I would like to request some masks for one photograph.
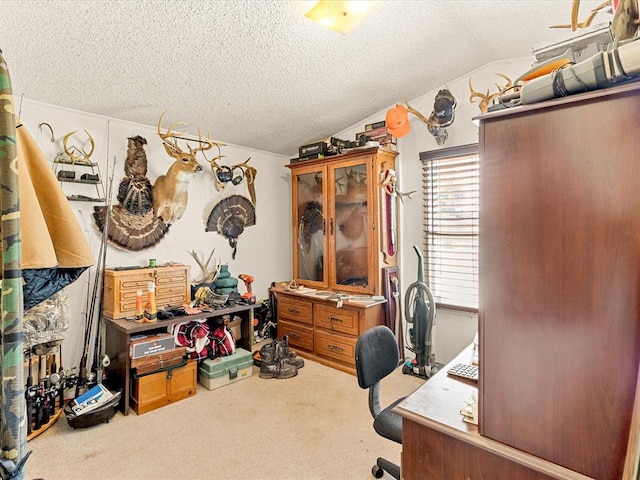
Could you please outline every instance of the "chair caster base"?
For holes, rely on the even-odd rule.
[[[377,465],[374,465],[371,470],[372,475],[376,478],[382,478],[384,475],[384,470]]]

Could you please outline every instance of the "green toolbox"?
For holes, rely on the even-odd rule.
[[[241,348],[237,348],[235,352],[231,355],[219,357],[214,359],[208,359],[203,362],[198,370],[199,383],[208,389],[211,390],[233,383],[239,380],[247,378],[252,375],[253,367],[253,359],[251,353]]]

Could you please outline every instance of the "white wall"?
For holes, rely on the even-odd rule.
[[[254,276],[253,290],[259,300],[267,298],[270,282],[289,279],[292,271],[291,247],[290,171],[283,166],[289,163],[289,157],[232,145],[222,147],[222,154],[227,156],[218,163],[231,166],[242,162],[251,157],[249,164],[256,168],[256,225],[246,229],[239,238],[236,260],[231,259],[232,250],[224,237],[214,232],[205,232],[206,221],[214,204],[227,194],[239,194],[249,197],[246,182],[234,187],[230,182],[222,193],[215,189],[211,167],[200,157],[204,170],[196,175],[190,184],[188,205],[183,217],[172,225],[167,235],[154,247],[138,252],[120,250],[110,245],[106,255],[106,268],[129,265],[147,266],[149,258],[156,258],[159,265],[169,261],[191,265],[191,279],[200,277],[201,270],[189,253],[192,249],[206,259],[214,247],[214,256],[224,263],[228,263],[231,274],[249,273]],[[14,101],[22,121],[50,161],[62,150],[62,137],[73,130],[80,130],[68,145],[77,145],[86,140],[84,128],[93,136],[96,146],[92,160],[98,162],[105,184],[108,177],[107,160],[110,165],[116,160],[112,198],[115,204],[118,184],[123,177],[128,137],[140,135],[147,139],[148,177],[152,182],[167,171],[172,161],[163,148],[154,126],[146,126],[36,102],[16,97]],[[70,311],[72,318],[63,346],[63,361],[68,368],[77,365],[81,355],[85,322],[89,274],[93,283],[95,267],[68,288],[71,300]],[[70,202],[97,260],[102,239],[92,217],[94,203]],[[65,183],[61,185],[67,194],[73,189],[78,193],[95,196],[94,186]],[[37,126],[45,122],[52,126],[56,141],[52,144],[49,128]],[[190,120],[173,118],[169,111],[165,116],[164,127],[175,120]],[[188,131],[195,133],[199,127],[206,132],[207,125],[193,125]],[[244,293],[244,285],[240,281],[239,291]]]
[[[457,100],[454,123],[447,128],[448,138],[444,146],[438,146],[422,121],[410,113],[411,132],[398,140],[398,155],[396,166],[398,173],[398,190],[402,192],[417,191],[410,199],[405,198],[403,203],[399,203],[399,221],[400,235],[399,264],[402,288],[404,289],[417,279],[417,269],[418,259],[413,249],[413,245],[423,248],[423,218],[422,167],[419,157],[420,152],[469,144],[478,143],[478,128],[471,119],[481,113],[478,104],[470,102],[469,79],[471,78],[474,90],[478,92],[497,92],[496,84],[504,85],[506,81],[495,73],[506,75],[513,80],[530,68],[531,59],[526,58],[489,64],[451,81],[444,85],[416,99],[407,99],[411,106],[427,117],[431,114],[435,96],[440,88],[447,88]],[[447,363],[466,346],[472,342],[477,328],[477,315],[467,314],[439,309],[437,313],[434,340],[436,360],[442,363]],[[385,119],[387,110],[395,106],[395,104],[336,134],[337,138],[354,140],[356,133],[363,131],[365,124]],[[398,92],[397,103],[404,103],[405,99],[402,92]],[[413,354],[409,352],[407,358],[413,358]]]
[[[146,265],[149,258],[156,258],[159,264],[171,261],[191,265],[192,278],[199,276],[200,270],[188,252],[193,250],[206,257],[215,247],[215,256],[228,265],[232,274],[249,273],[255,276],[253,287],[258,299],[266,298],[270,282],[290,279],[292,274],[291,246],[291,193],[288,157],[228,144],[221,152],[226,155],[221,164],[234,165],[251,157],[250,164],[257,168],[256,187],[257,192],[256,225],[246,229],[239,239],[237,259],[231,260],[231,250],[226,240],[217,233],[204,231],[205,223],[213,205],[225,195],[236,193],[248,196],[245,183],[233,188],[230,183],[222,193],[216,191],[211,170],[201,159],[205,170],[193,179],[189,189],[189,203],[184,216],[174,224],[165,238],[156,246],[141,252],[130,252],[108,247],[106,266]],[[417,191],[412,197],[399,204],[400,245],[399,260],[402,288],[409,285],[417,279],[417,259],[412,247],[423,243],[422,220],[423,216],[422,175],[419,152],[478,142],[478,129],[471,119],[480,113],[477,103],[470,103],[468,82],[471,77],[475,91],[496,91],[496,83],[503,85],[504,80],[495,73],[502,73],[514,79],[531,66],[529,58],[490,64],[441,86],[449,89],[457,99],[456,116],[453,125],[448,128],[448,140],[443,147],[438,146],[424,124],[411,114],[412,131],[398,141],[398,189],[403,192]],[[152,182],[169,168],[171,161],[156,134],[156,127],[136,124],[23,99],[15,98],[15,104],[22,120],[50,161],[62,150],[62,137],[70,131],[81,130],[75,138],[83,140],[82,130],[87,129],[95,139],[96,149],[91,159],[99,163],[103,177],[107,179],[107,163],[116,158],[113,193],[114,203],[118,183],[122,177],[128,137],[138,135],[147,138],[148,176]],[[441,310],[437,312],[434,342],[438,362],[447,363],[463,348],[471,342],[477,329],[477,315]],[[63,347],[65,363],[76,366],[81,354],[87,302],[88,273],[69,288],[72,300],[70,326]],[[72,206],[96,256],[100,247],[100,235],[92,219],[93,204],[73,201]],[[367,123],[383,120],[389,107],[334,135],[343,139],[354,139]],[[407,99],[411,105],[426,116],[431,113],[438,88],[416,99]],[[51,144],[48,128],[37,128],[43,122],[53,126],[56,142]],[[190,119],[173,119],[168,111],[164,127],[171,121]],[[188,130],[195,134],[197,126],[206,131],[207,125],[196,125]],[[398,92],[398,103],[404,102],[403,92]],[[89,272],[92,279],[96,268]],[[414,358],[409,351],[406,358]]]

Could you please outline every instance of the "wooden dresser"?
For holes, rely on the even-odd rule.
[[[302,294],[291,291],[287,291],[280,287],[275,287],[270,290],[275,294],[277,301],[277,315],[278,337],[287,336],[291,347],[302,356],[308,357],[327,365],[355,375],[355,344],[359,335],[369,328],[384,323],[385,313],[383,308],[385,301],[366,303],[344,301],[343,305],[338,309],[336,301],[314,298],[312,294]]]
[[[142,289],[145,301],[149,282],[155,282],[156,302],[158,308],[169,305],[179,305],[190,302],[190,293],[189,266],[183,265],[173,265],[148,268],[114,270],[106,269],[104,273],[104,288],[103,315],[112,319],[117,319],[135,316],[136,292]]]

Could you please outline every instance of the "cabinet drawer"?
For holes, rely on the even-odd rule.
[[[153,282],[154,280],[153,276],[149,273],[147,274],[142,274],[133,276],[133,278],[122,279],[120,285],[120,289],[123,293],[128,292],[135,294],[137,290],[147,290],[149,282]]]
[[[182,367],[150,374],[132,380],[131,400],[132,406],[135,412],[139,415],[157,409],[170,403],[178,401],[196,394],[197,388],[197,362],[190,361]]]
[[[316,330],[314,335],[315,351],[317,354],[332,358],[353,366],[355,365],[355,346],[357,338],[348,337],[320,330]]]
[[[161,284],[156,287],[156,297],[160,297],[173,296],[176,294],[184,295],[185,291],[185,283],[172,284]]]
[[[357,336],[359,334],[358,327],[358,312],[356,311],[316,304],[314,314],[315,326],[333,331]]]
[[[288,342],[291,347],[295,347],[310,351],[313,351],[314,347],[314,342],[313,329],[299,324],[281,320],[277,322],[278,337],[281,338],[286,335],[288,338]]]
[[[173,306],[180,305],[187,303],[189,303],[189,299],[186,298],[184,294],[177,293],[172,295],[160,295],[156,297],[156,303],[157,307]]]
[[[287,297],[280,297],[278,300],[277,312],[278,320],[285,319],[310,325],[313,325],[312,310],[312,303],[298,300]]]

